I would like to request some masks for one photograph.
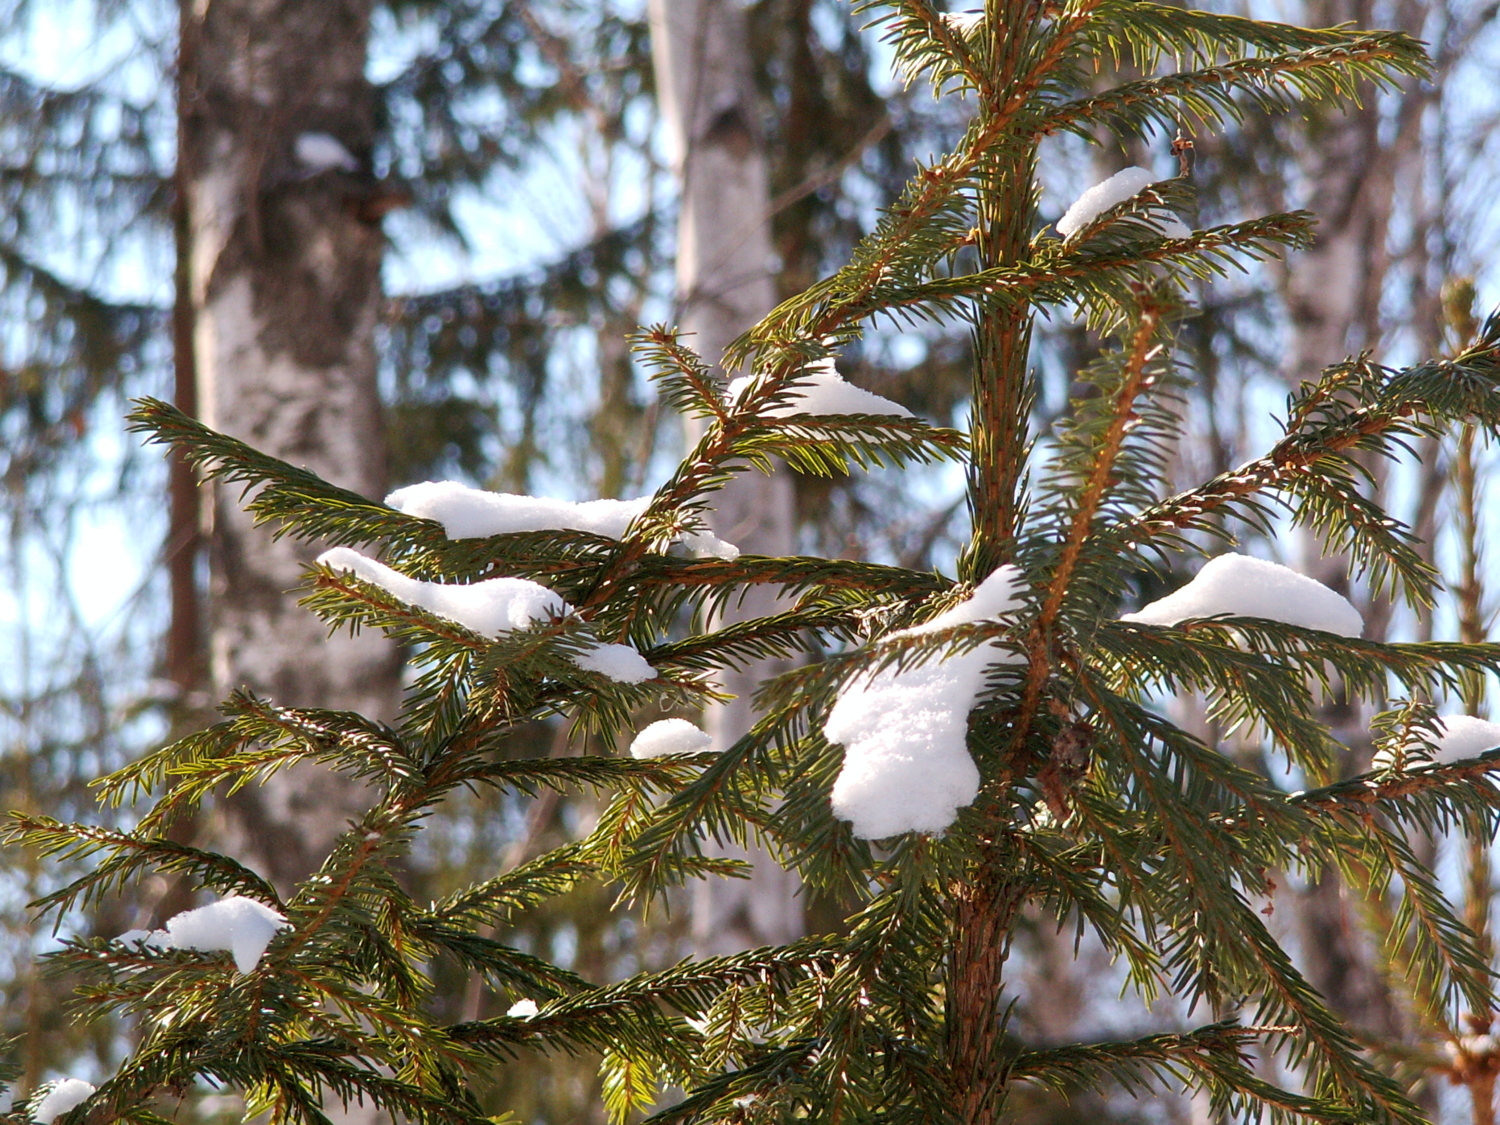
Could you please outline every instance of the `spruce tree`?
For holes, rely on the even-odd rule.
[[[236,693],[218,723],[101,780],[100,800],[142,806],[129,832],[18,815],[13,832],[43,853],[91,860],[91,871],[38,906],[65,913],[156,871],[189,876],[222,900],[148,935],[70,941],[54,962],[84,976],[82,1012],[121,1011],[138,1020],[140,1044],[100,1088],[56,1088],[31,1109],[62,1122],[161,1121],[198,1082],[244,1090],[249,1112],[320,1124],[339,1100],[360,1099],[413,1121],[478,1125],[496,1111],[476,1094],[485,1073],[542,1051],[598,1053],[609,1112],[658,1121],[1001,1122],[1013,1088],[1198,1089],[1230,1120],[1420,1122],[1421,1114],[1309,987],[1256,908],[1276,873],[1337,868],[1356,885],[1401,894],[1386,938],[1435,1010],[1491,1010],[1490,968],[1407,841],[1412,830],[1493,834],[1500,754],[1433,762],[1446,737],[1433,709],[1500,667],[1500,647],[1483,642],[1364,642],[1347,602],[1308,579],[1229,553],[1180,593],[1120,616],[1174,556],[1219,554],[1241,528],[1304,527],[1352,559],[1361,582],[1424,608],[1441,584],[1407,530],[1361,492],[1361,457],[1399,457],[1410,441],[1461,426],[1500,430],[1500,315],[1445,357],[1399,370],[1348,358],[1289,396],[1278,441],[1246,465],[1169,496],[1159,473],[1192,372],[1173,362],[1186,285],[1309,243],[1314,219],[1298,212],[1191,231],[1187,180],[1115,179],[1078,203],[1056,233],[1038,221],[1035,180],[1042,139],[1192,122],[1203,131],[1246,111],[1345,98],[1424,71],[1421,47],[1401,34],[1297,28],[1132,0],[991,0],[983,15],[947,17],[920,0],[875,8],[905,72],[974,107],[956,150],[922,167],[842,269],[779,307],[731,347],[723,366],[753,373],[731,389],[667,326],[637,338],[665,405],[703,420],[702,439],[639,510],[458,522],[494,506],[469,493],[450,504],[353,495],[149,400],[133,419],[220,484],[242,488],[269,533],[341,543],[309,571],[305,605],[333,628],[380,628],[410,646],[414,672],[395,724]],[[685,880],[735,876],[734,862],[703,855],[704,839],[766,845],[810,885],[857,901],[844,932],[597,983],[487,934],[589,879],[648,905]],[[966,467],[974,535],[953,577],[846,559],[741,556],[703,532],[699,513],[725,482],[779,458],[808,474],[949,459]],[[1093,934],[1124,961],[1138,996],[1173,995],[1203,1021],[1194,1029],[1125,1042],[1031,1045],[1008,1033],[1007,951],[1024,911],[1035,906]],[[171,825],[207,799],[314,760],[369,788],[375,802],[290,898],[232,857],[172,842]],[[408,894],[399,867],[430,814],[454,793],[582,788],[613,795],[599,821],[578,841],[431,904]],[[967,319],[975,337],[969,432],[936,428],[839,382],[828,361],[880,319]],[[821,658],[761,686],[754,729],[720,754],[696,752],[689,728],[625,754],[633,713],[652,705],[690,715],[713,695],[716,670],[801,651]],[[1079,379],[1087,391],[1048,433],[1031,432],[1033,319],[1076,314],[1109,342]],[[1162,699],[1186,689],[1208,694],[1218,720],[1262,732],[1301,790],[1250,773],[1163,717]],[[1332,692],[1380,704],[1378,771],[1343,779],[1317,703]],[[433,965],[464,964],[517,1001],[507,1016],[445,1024],[431,1015]],[[515,725],[549,715],[572,722],[576,756],[517,760],[495,752]],[[794,596],[796,608],[712,629],[713,611],[766,583]],[[1151,77],[1079,96],[1094,60],[1118,55]]]

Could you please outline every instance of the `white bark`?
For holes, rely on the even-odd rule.
[[[207,424],[363,495],[380,497],[386,483],[373,335],[380,299],[381,231],[358,213],[370,179],[339,172],[309,173],[296,159],[295,138],[312,127],[335,136],[354,152],[367,152],[375,129],[374,97],[365,77],[370,0],[311,6],[275,0],[214,0],[184,20],[184,56],[194,62],[183,84],[183,151],[191,253],[191,284],[200,408]],[[292,593],[320,545],[274,538],[242,512],[237,488],[214,497],[211,539],[211,662],[216,693],[245,686],[279,704],[356,710],[375,719],[391,719],[396,708],[399,664],[395,646],[377,635],[333,637]],[[367,803],[362,789],[318,766],[285,771],[223,803],[221,846],[286,888],[321,862],[334,838]]]
[[[775,302],[775,261],[770,241],[768,176],[748,58],[743,12],[733,0],[650,0],[653,52],[660,102],[681,187],[677,269],[679,325],[706,360],[717,364],[727,344],[771,310]],[[731,849],[724,853],[753,862],[751,880],[700,882],[694,904],[694,942],[701,955],[716,955],[793,940],[805,930],[797,880],[768,856]],[[715,532],[750,554],[787,555],[795,551],[794,494],[790,475],[784,469],[771,476],[743,473],[718,495],[710,518]],[[764,661],[722,676],[723,686],[737,698],[707,713],[708,728],[720,747],[729,745],[752,726],[751,696],[760,682],[789,668],[784,661]],[[771,589],[758,585],[725,618],[739,620],[777,611],[782,606]]]

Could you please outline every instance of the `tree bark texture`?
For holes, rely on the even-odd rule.
[[[650,0],[653,52],[660,101],[681,186],[677,263],[679,325],[708,363],[717,363],[728,343],[770,311],[775,304],[774,259],[769,230],[769,180],[749,60],[743,11],[734,0]],[[753,863],[752,879],[699,883],[694,906],[694,943],[701,955],[717,955],[795,939],[805,928],[797,880],[762,852],[730,848],[721,852]],[[782,556],[795,552],[794,484],[784,469],[768,477],[756,473],[741,474],[716,496],[710,520],[716,533],[751,554]],[[763,681],[791,667],[786,661],[767,660],[722,675],[721,683],[736,698],[707,712],[708,727],[718,747],[728,746],[749,730],[754,720],[750,697]],[[777,612],[783,605],[768,586],[756,586],[725,614],[725,622]]]
[[[1363,105],[1321,113],[1310,122],[1295,154],[1307,187],[1304,205],[1319,217],[1315,245],[1289,259],[1283,274],[1282,292],[1290,323],[1291,362],[1285,375],[1292,386],[1319,378],[1323,368],[1382,342],[1381,300],[1394,264],[1388,245],[1398,191],[1398,169],[1409,164],[1421,145],[1420,100],[1426,96],[1413,83],[1395,105],[1395,133],[1389,131],[1391,107],[1367,92]],[[1377,956],[1359,922],[1357,907],[1343,883],[1331,869],[1309,885],[1297,910],[1307,976],[1339,1014],[1366,1034],[1399,1041],[1406,1031],[1399,1007],[1377,968]],[[1393,14],[1401,29],[1421,37],[1422,12],[1408,3],[1379,13],[1367,0],[1307,0],[1301,23],[1322,27],[1356,20],[1363,27],[1390,25]],[[1341,552],[1325,556],[1319,543],[1307,542],[1306,573],[1355,600],[1365,618],[1367,639],[1385,640],[1391,607],[1350,588],[1350,558]],[[1347,773],[1369,768],[1368,714],[1339,701],[1330,701],[1322,716],[1351,750]],[[1370,464],[1378,488],[1388,475],[1382,462]]]
[[[383,236],[369,206],[378,187],[367,173],[376,126],[376,99],[365,75],[371,1],[218,0],[195,4],[184,24],[184,53],[196,59],[181,93],[194,341],[200,408],[207,424],[367,497],[383,496],[386,481],[373,334],[379,307]],[[211,519],[211,664],[217,693],[244,686],[281,704],[351,709],[380,720],[394,716],[400,657],[395,646],[377,635],[326,637],[326,628],[290,594],[320,545],[273,538],[268,528],[254,528],[235,489],[221,489],[214,498]],[[239,793],[223,807],[225,846],[284,888],[310,871],[364,803],[364,793],[321,767],[289,770]],[[340,166],[309,163],[298,155],[298,138],[312,133],[335,139],[351,157]]]

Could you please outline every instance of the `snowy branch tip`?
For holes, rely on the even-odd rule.
[[[488,579],[466,585],[438,583],[414,579],[349,548],[337,547],[323,553],[316,562],[335,570],[343,570],[407,603],[456,623],[484,636],[493,636],[568,617],[574,610],[558,593],[529,580],[511,577]],[[599,644],[571,658],[578,667],[621,683],[638,684],[654,678],[657,672],[632,647],[617,644]]]
[[[1135,197],[1158,181],[1158,176],[1146,169],[1134,165],[1123,170],[1085,191],[1069,208],[1057,224],[1057,229],[1064,239],[1069,239],[1095,222],[1101,214]],[[1167,238],[1185,238],[1191,236],[1192,230],[1173,212],[1163,207],[1152,207],[1148,213],[1148,220]]]
[[[453,481],[421,482],[394,491],[386,497],[385,504],[405,514],[442,523],[447,538],[456,540],[525,532],[575,530],[617,540],[624,538],[631,523],[647,511],[651,497],[642,497],[632,500],[605,499],[573,501],[481,490]],[[685,532],[677,538],[694,555],[734,561],[740,553],[737,547],[704,530]]]

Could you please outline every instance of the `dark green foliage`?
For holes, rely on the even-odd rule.
[[[703,435],[621,540],[549,531],[449,542],[438,526],[344,491],[204,428],[161,402],[142,402],[134,424],[191,457],[206,477],[241,485],[267,531],[370,546],[408,575],[447,582],[522,576],[558,591],[575,613],[488,637],[336,570],[313,568],[304,604],[334,628],[378,627],[408,642],[418,672],[393,726],[236,695],[220,722],[103,780],[104,801],[155,801],[126,832],[18,817],[15,835],[47,853],[94,859],[90,872],[40,904],[61,910],[157,869],[276,906],[291,924],[248,976],[217,955],[74,940],[54,961],[84,977],[87,1010],[132,1013],[142,1039],[86,1111],[146,1122],[165,1093],[202,1078],[239,1087],[277,1122],[322,1122],[327,1105],[356,1096],[417,1122],[480,1124],[488,1110],[476,1092],[491,1069],[539,1052],[599,1054],[607,1106],[617,1119],[654,1108],[653,1122],[994,1122],[1021,1083],[1066,1092],[1198,1088],[1234,1120],[1417,1123],[1421,1113],[1322,1002],[1253,906],[1274,871],[1314,876],[1330,865],[1372,899],[1396,903],[1386,941],[1429,1006],[1489,1005],[1491,970],[1408,841],[1408,830],[1493,832],[1500,756],[1422,769],[1399,768],[1409,744],[1432,738],[1432,707],[1500,666],[1497,645],[1373,643],[1257,618],[1217,617],[1164,628],[1117,621],[1132,580],[1165,558],[1252,530],[1300,524],[1350,554],[1371,585],[1430,605],[1440,580],[1414,550],[1414,535],[1367,498],[1359,455],[1400,456],[1411,439],[1463,424],[1500,434],[1500,316],[1457,355],[1395,371],[1353,358],[1291,396],[1280,441],[1265,455],[1187,492],[1164,496],[1164,455],[1181,430],[1176,404],[1195,376],[1172,351],[1187,284],[1307,243],[1310,216],[1274,215],[1166,239],[1149,222],[1153,208],[1186,206],[1190,185],[1173,180],[1105,213],[1070,241],[1031,230],[995,256],[996,193],[1033,182],[1039,136],[1164,121],[1178,109],[1213,120],[1288,99],[1350,96],[1360,84],[1423,72],[1419,47],[1397,35],[1296,29],[1119,0],[1082,0],[1037,10],[992,3],[987,18],[965,31],[919,0],[900,0],[882,17],[907,72],[970,91],[977,113],[956,150],[924,167],[837,273],[787,301],[734,346],[755,379],[731,402],[706,364],[663,327],[636,341],[665,405],[703,420]],[[833,558],[694,560],[671,546],[731,474],[786,459],[808,472],[990,457],[1003,431],[1027,454],[1007,496],[975,473],[973,559],[998,558],[1022,568],[1027,606],[1010,619],[890,636],[955,604],[968,590],[935,574]],[[845,933],[596,983],[495,938],[493,928],[589,884],[648,906],[688,879],[742,875],[739,863],[702,855],[703,840],[762,842],[807,880],[854,903]],[[985,784],[943,837],[905,836],[873,846],[832,815],[828,795],[842,758],[821,733],[826,710],[850,678],[990,643],[1004,649],[970,721],[969,745]],[[969,435],[890,416],[772,417],[813,363],[876,318],[964,318],[975,324],[980,388]],[[1146,1000],[1168,992],[1207,1025],[1131,1041],[1029,1047],[1010,1035],[1001,969],[1021,910],[1031,904],[1098,938]],[[209,796],[310,758],[366,787],[371,807],[288,901],[232,860],[172,842],[169,826]],[[433,811],[460,795],[576,789],[606,793],[610,803],[580,840],[422,905],[397,874]],[[823,657],[761,687],[754,729],[721,753],[634,760],[619,753],[635,716],[651,706],[689,711],[714,692],[711,673],[748,659],[809,653]],[[1036,389],[1024,355],[991,346],[1007,332],[1023,340],[1034,315],[1075,309],[1114,340],[1078,378],[1090,391],[1052,432],[1026,433]],[[1159,704],[1181,690],[1207,694],[1215,721],[1250,732],[1314,788],[1292,794],[1173,724]],[[1339,745],[1317,710],[1335,692],[1392,708],[1376,727],[1395,764],[1350,780],[1334,774]],[[433,966],[463,964],[501,993],[538,1002],[537,1015],[446,1019]],[[498,753],[515,728],[560,714],[592,753],[544,759]],[[634,644],[657,670],[645,685],[618,684],[571,661],[598,640]],[[1188,69],[1080,100],[1080,78],[1101,54]],[[713,612],[761,582],[790,594],[792,608],[716,630]],[[986,540],[986,505],[1010,504],[1011,537]],[[1271,1081],[1268,1055],[1298,1076],[1296,1090]],[[997,976],[978,996],[968,973],[987,964]]]

